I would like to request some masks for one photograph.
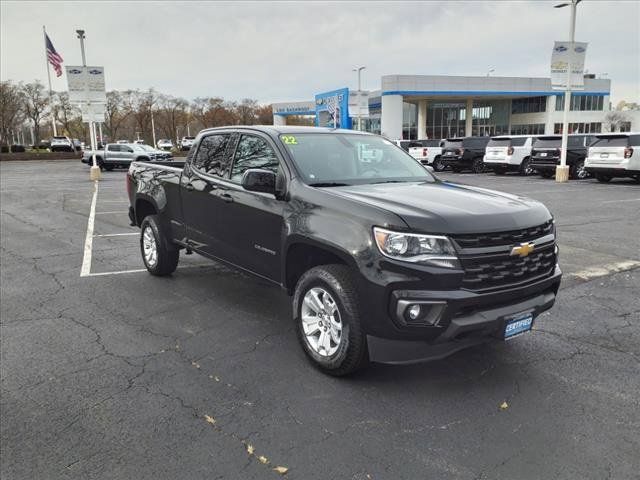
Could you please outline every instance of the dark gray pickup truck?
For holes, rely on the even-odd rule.
[[[283,287],[293,298],[293,316],[302,349],[317,367],[333,375],[349,374],[370,362],[407,363],[444,357],[458,350],[487,341],[509,339],[530,330],[537,315],[553,306],[561,279],[553,218],[543,204],[529,198],[441,181],[400,148],[380,136],[356,132],[306,127],[229,127],[201,131],[185,162],[162,163],[133,162],[127,178],[131,223],[141,228],[140,246],[143,261],[151,275],[169,275],[176,269],[181,249],[232,265]]]

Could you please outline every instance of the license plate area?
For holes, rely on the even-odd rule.
[[[534,317],[533,312],[523,312],[506,318],[503,334],[504,340],[508,340],[531,330],[533,325]]]

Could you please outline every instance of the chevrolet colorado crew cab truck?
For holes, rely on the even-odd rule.
[[[303,351],[318,368],[332,375],[345,375],[373,362],[408,363],[446,357],[455,351],[493,339],[508,339],[530,330],[536,317],[554,304],[560,281],[553,217],[544,205],[529,198],[441,181],[405,151],[382,137],[366,133],[310,127],[224,127],[200,131],[185,162],[153,163],[133,162],[127,174],[130,221],[141,228],[140,245],[143,262],[152,275],[169,275],[176,269],[181,249],[225,262],[283,287],[291,296],[294,323]]]

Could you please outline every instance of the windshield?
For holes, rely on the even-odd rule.
[[[419,163],[400,148],[384,138],[372,135],[312,133],[284,134],[280,138],[292,157],[306,184],[317,186],[329,186],[397,182],[413,182],[434,181],[434,177]]]
[[[537,138],[534,143],[534,148],[559,148],[561,145],[561,137],[543,137],[541,138]]]
[[[154,151],[156,150],[152,147],[148,145],[142,144],[137,144],[133,147],[139,150],[150,151]]]

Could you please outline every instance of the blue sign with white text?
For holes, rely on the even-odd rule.
[[[348,110],[349,91],[348,87],[318,94],[315,97],[315,107],[316,115],[315,126],[334,128],[351,129],[351,121]]]

